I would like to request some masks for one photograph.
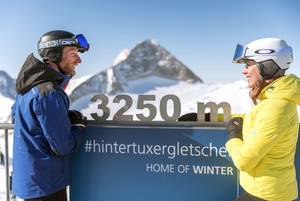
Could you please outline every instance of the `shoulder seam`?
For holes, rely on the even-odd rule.
[[[59,87],[53,83],[51,82],[44,82],[38,85],[37,86],[38,89],[41,95],[42,96],[46,96],[49,92],[57,90],[59,90]]]

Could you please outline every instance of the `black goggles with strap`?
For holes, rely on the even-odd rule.
[[[79,34],[71,38],[60,39],[56,40],[49,41],[44,43],[40,43],[38,48],[40,49],[44,49],[48,48],[64,46],[75,46],[79,49],[77,50],[82,53],[89,50],[89,46],[90,46],[87,40],[83,34]]]

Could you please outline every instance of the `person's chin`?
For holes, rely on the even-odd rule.
[[[76,75],[76,71],[74,69],[70,74],[71,76],[75,76]]]
[[[249,82],[248,83],[248,87],[251,88],[253,87],[253,84]]]
[[[76,73],[75,69],[70,69],[68,72],[69,75],[74,76]]]
[[[70,68],[70,71],[75,72],[76,72],[76,66],[74,66]]]

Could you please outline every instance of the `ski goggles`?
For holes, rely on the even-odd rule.
[[[82,53],[89,50],[89,44],[87,40],[84,36],[83,34],[79,34],[71,38],[61,39],[49,41],[45,43],[40,43],[39,45],[39,49],[42,49],[55,47],[66,46],[75,46],[79,49],[77,50]]]
[[[239,64],[241,63],[245,63],[246,59],[246,52],[248,48],[239,44],[237,44],[233,59],[233,63]]]

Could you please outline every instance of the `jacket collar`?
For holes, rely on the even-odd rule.
[[[45,82],[49,82],[49,81],[59,85],[65,81],[66,77],[66,76],[62,74],[36,58],[33,54],[30,54],[26,59],[17,78],[16,83],[16,90],[18,94],[23,94],[25,93],[35,86],[41,83]]]

